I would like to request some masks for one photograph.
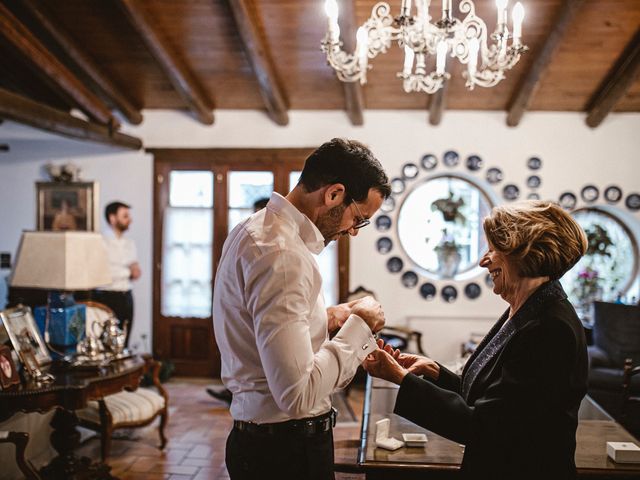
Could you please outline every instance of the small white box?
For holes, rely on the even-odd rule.
[[[426,435],[421,433],[403,433],[402,436],[406,446],[409,447],[422,447],[426,446],[427,440],[428,440]]]
[[[404,442],[392,437],[389,437],[390,425],[390,419],[386,418],[376,422],[376,433],[375,438],[376,446],[382,448],[393,451],[398,449],[404,446]]]
[[[607,454],[614,462],[621,463],[640,463],[640,448],[634,442],[607,442]]]

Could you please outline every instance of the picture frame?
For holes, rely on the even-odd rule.
[[[39,331],[37,327],[33,316],[30,307],[26,306],[19,306],[14,308],[8,309],[0,312],[0,324],[3,325],[14,349],[24,364],[24,357],[30,354],[34,357],[36,368],[51,363],[52,359]]]
[[[98,182],[36,182],[37,230],[42,231],[61,231],[65,230],[98,231]]]
[[[12,357],[12,351],[7,345],[0,345],[0,390],[4,390],[16,384],[20,384],[20,380],[17,369]]]

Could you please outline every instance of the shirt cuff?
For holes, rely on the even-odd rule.
[[[363,361],[367,355],[371,353],[378,348],[376,341],[370,329],[364,320],[357,315],[351,314],[347,320],[340,329],[334,339],[338,337],[347,344],[351,345],[355,352],[359,362]]]

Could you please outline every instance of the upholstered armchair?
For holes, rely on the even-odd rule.
[[[160,449],[164,448],[166,441],[164,431],[168,418],[168,396],[159,379],[160,363],[149,355],[143,356],[146,363],[145,374],[152,379],[153,388],[141,387],[134,391],[124,391],[90,402],[86,408],[76,411],[81,426],[99,432],[101,437],[101,454],[104,462],[109,455],[113,430],[124,428],[134,428],[146,426],[159,417],[160,421],[159,427]],[[93,322],[103,323],[113,312],[105,305],[95,302],[84,302],[87,306],[87,335],[94,335]]]
[[[31,463],[25,459],[25,451],[29,440],[29,436],[27,433],[19,432],[0,431],[0,444],[9,443],[13,444],[15,448],[15,459],[18,467],[27,480],[40,480],[40,477]]]
[[[631,377],[626,392],[623,387],[625,360],[630,359],[630,365],[640,365],[640,307],[636,306],[602,302],[593,302],[593,345],[588,347],[589,355],[589,384],[588,391],[591,397],[618,421],[622,421],[623,414],[624,396],[640,395],[640,376]]]

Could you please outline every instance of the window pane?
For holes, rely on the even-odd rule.
[[[464,179],[451,176],[444,176],[431,179],[415,187],[407,196],[400,211],[398,219],[398,237],[407,255],[425,272],[437,278],[451,278],[458,274],[474,269],[487,246],[481,223],[481,219],[489,213],[491,206],[486,196],[476,185]]]
[[[252,214],[254,210],[254,203],[259,200],[270,197],[273,190],[273,173],[264,171],[235,171],[228,174],[228,192],[229,203],[228,222],[229,232],[237,225]]]
[[[213,207],[213,172],[209,171],[171,171],[170,176],[170,205],[174,207],[205,207],[209,208]]]
[[[161,315],[171,317],[206,318],[211,316],[213,231],[213,172],[174,172],[170,176],[170,192],[177,192],[176,203],[190,203],[200,206],[170,206],[165,211],[163,225],[162,276],[161,293]],[[193,181],[190,187],[193,192],[202,192],[194,195],[189,194],[185,178]],[[204,178],[209,178],[209,185],[205,185]],[[173,175],[188,173],[191,175]]]
[[[332,306],[338,304],[339,294],[338,261],[338,241],[331,241],[316,258],[322,279],[322,289],[326,306]]]
[[[293,190],[293,189],[297,184],[301,175],[301,171],[291,171],[289,174],[289,191]]]
[[[580,209],[571,214],[585,231],[589,241],[587,252],[573,268],[563,276],[561,281],[572,303],[585,311],[579,313],[586,315],[590,304],[594,300],[615,301],[618,296],[622,297],[629,296],[625,301],[630,301],[631,297],[637,295],[637,291],[633,288],[629,289],[633,282],[636,251],[634,243],[627,228],[625,228],[619,219],[604,211],[596,209]]]

